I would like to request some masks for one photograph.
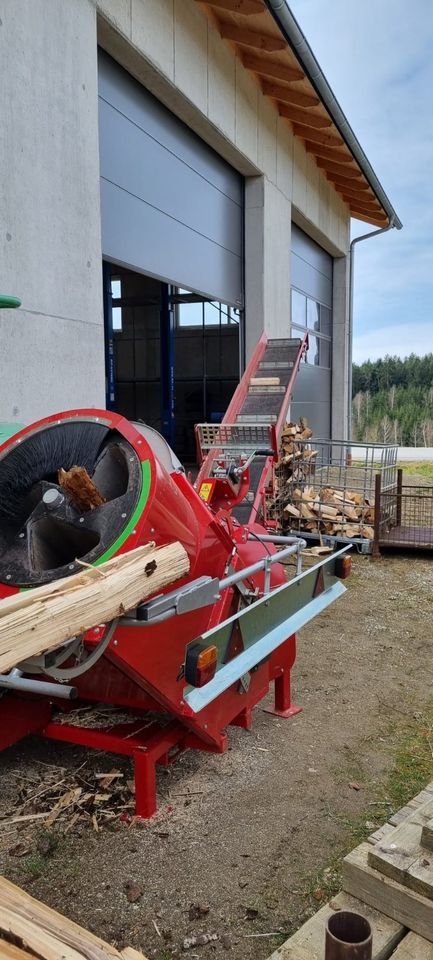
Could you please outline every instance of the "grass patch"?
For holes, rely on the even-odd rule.
[[[422,790],[433,778],[433,700],[423,712],[414,713],[412,720],[388,728],[389,745],[385,749],[392,758],[392,766],[377,790],[377,797],[360,816],[353,818],[343,816],[338,818],[342,828],[342,838],[340,848],[335,857],[326,865],[306,878],[302,895],[306,902],[307,915],[313,913],[324,903],[331,899],[341,889],[342,881],[341,871],[343,857],[363,841]],[[345,768],[345,780],[348,772]]]
[[[393,813],[403,806],[426,786],[433,776],[433,702],[424,712],[415,714],[412,722],[402,730],[397,731],[397,743],[394,758],[394,763],[387,779],[384,801],[393,808]]]
[[[38,853],[34,853],[25,860],[23,864],[23,869],[27,875],[35,879],[39,878],[46,870],[47,862],[44,856]]]
[[[433,461],[421,461],[417,462],[409,462],[399,463],[398,465],[403,471],[405,476],[419,476],[428,479],[433,483]]]

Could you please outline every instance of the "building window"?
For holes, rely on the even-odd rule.
[[[331,365],[332,331],[332,311],[328,308],[297,290],[292,288],[291,295],[292,321],[292,336],[298,333],[302,337],[307,330],[309,334],[309,346],[306,358],[308,364],[324,367],[329,369]]]
[[[174,300],[176,307],[176,316],[178,328],[225,326],[239,323],[239,310],[216,301],[201,300],[191,292],[178,287]]]
[[[112,326],[113,332],[122,332],[122,306],[115,302],[121,300],[122,294],[122,288],[121,279],[116,277],[111,277],[111,284],[112,308]]]

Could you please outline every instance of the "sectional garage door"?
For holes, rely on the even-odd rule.
[[[105,53],[99,52],[99,103],[102,245],[104,258],[231,305],[242,305],[242,287],[243,185],[242,177],[162,105]]]
[[[332,299],[333,261],[331,256],[293,224],[292,232],[291,281],[292,286],[291,299],[292,336],[300,335],[308,328],[310,344],[306,364],[302,364],[296,383],[291,411],[292,419],[298,419],[300,415],[306,416],[316,436],[326,438],[331,437],[332,317]]]

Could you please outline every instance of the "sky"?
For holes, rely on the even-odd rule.
[[[394,230],[356,245],[353,359],[358,363],[390,354],[403,357],[413,353],[421,356],[433,350],[433,0],[289,0],[289,4],[350,124],[403,225],[402,231]],[[369,225],[352,220],[352,237],[369,231]]]

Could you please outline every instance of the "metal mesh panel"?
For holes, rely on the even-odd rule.
[[[287,471],[283,457],[281,465],[277,470],[277,494],[268,504],[268,515],[284,532],[289,531],[312,537],[324,534],[333,540],[371,539],[374,520],[375,475],[380,472],[384,494],[395,490],[397,478],[397,446],[373,444],[359,444],[327,439],[316,439],[301,441],[296,438],[296,454],[286,459]],[[334,524],[329,514],[329,490],[337,491],[339,501],[332,507],[338,510],[338,517]],[[286,509],[288,504],[299,506],[300,496],[308,508],[304,511],[308,516],[294,517]],[[390,497],[388,502],[383,501],[387,521],[392,523],[392,516],[395,511],[395,503]],[[356,498],[350,507],[354,494]],[[355,511],[360,515],[354,518]],[[313,516],[308,517],[309,510]]]
[[[433,549],[433,486],[406,484],[397,483],[393,490],[381,491],[380,498],[380,514],[379,541],[381,546],[398,547],[410,547],[416,549]]]
[[[256,423],[252,424],[210,424],[206,423],[197,425],[198,440],[203,453],[208,453],[212,448],[233,453],[252,452],[262,447],[272,447],[272,431],[269,423],[265,424]]]

